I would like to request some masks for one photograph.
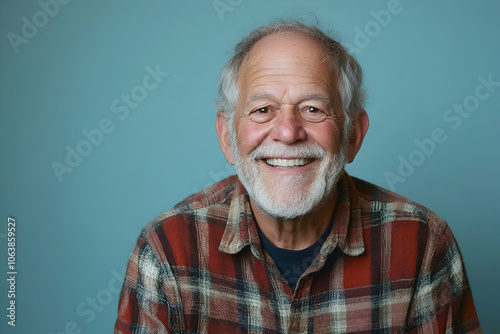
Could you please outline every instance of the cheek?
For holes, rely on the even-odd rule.
[[[237,136],[238,144],[241,154],[248,154],[261,144],[266,138],[269,131],[268,126],[249,121],[242,121],[239,126],[237,132]]]
[[[342,135],[342,128],[335,124],[317,124],[319,125],[307,133],[310,133],[310,138],[324,148],[327,152],[331,154],[335,154],[340,151]]]

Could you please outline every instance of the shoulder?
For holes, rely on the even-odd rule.
[[[409,227],[414,226],[424,229],[433,234],[441,234],[448,229],[447,223],[431,210],[420,204],[410,200],[403,196],[369,182],[353,177],[351,177],[359,199],[359,203],[364,222],[372,226],[392,224],[396,223],[405,224]]]
[[[146,225],[141,232],[141,237],[147,239],[151,237],[151,234],[156,234],[161,231],[171,237],[175,237],[175,235],[182,235],[189,232],[188,230],[198,228],[200,223],[203,224],[222,225],[227,217],[228,212],[234,190],[242,186],[236,175],[233,175],[191,195],[158,216]]]

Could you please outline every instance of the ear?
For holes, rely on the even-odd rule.
[[[225,116],[223,111],[218,111],[216,121],[216,129],[221,149],[226,159],[229,164],[234,165],[233,157],[232,154],[230,137],[228,120]]]
[[[362,144],[364,138],[369,126],[369,119],[367,114],[365,110],[361,109],[359,114],[353,125],[353,130],[350,141],[349,145],[348,158],[348,163],[352,162],[357,154]]]

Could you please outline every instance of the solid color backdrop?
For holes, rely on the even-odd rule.
[[[216,138],[214,101],[220,70],[230,57],[234,46],[248,31],[275,18],[304,18],[336,33],[362,64],[368,96],[366,108],[372,122],[360,153],[348,170],[351,174],[395,191],[432,209],[450,224],[463,253],[484,333],[499,332],[498,315],[500,268],[498,259],[500,224],[497,214],[500,161],[499,155],[500,93],[499,1],[421,1],[401,0],[365,1],[273,1],[227,0],[205,1],[114,1],[25,0],[0,3],[0,111],[1,193],[0,204],[0,255],[2,278],[7,276],[7,218],[16,219],[16,327],[8,326],[9,285],[5,278],[0,282],[0,333],[111,333],[116,316],[118,296],[128,256],[143,225],[193,192],[234,172],[225,162]]]

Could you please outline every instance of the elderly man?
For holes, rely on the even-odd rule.
[[[191,196],[147,225],[141,234],[131,255],[121,295],[115,333],[370,333],[409,332],[422,333],[481,332],[459,248],[447,224],[429,210],[389,191],[350,176],[343,171],[345,163],[354,161],[368,128],[368,116],[363,109],[362,72],[357,62],[340,44],[316,28],[293,21],[281,21],[256,29],[237,45],[234,56],[222,72],[216,127],[221,148],[228,162],[235,165],[237,174]]]

